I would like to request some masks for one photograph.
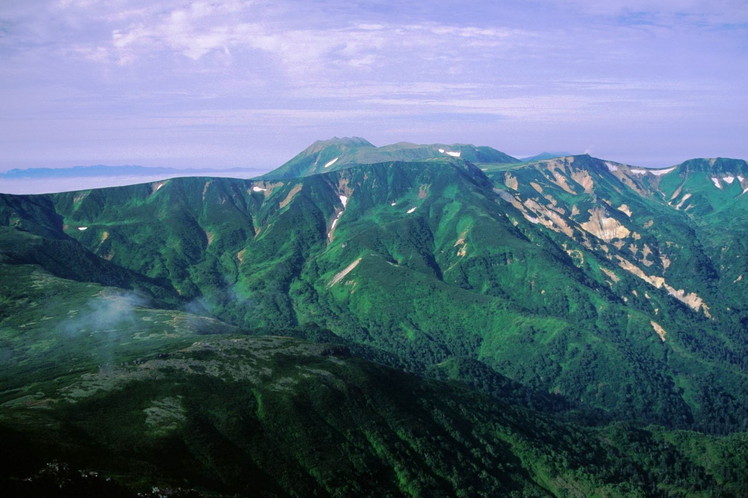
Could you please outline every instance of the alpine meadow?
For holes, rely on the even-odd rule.
[[[35,195],[0,194],[0,432],[4,446],[0,485],[6,496],[746,496],[748,480],[748,162],[737,159],[692,159],[667,169],[646,169],[581,154],[522,161],[487,146],[399,143],[378,148],[363,138],[338,138],[316,142],[280,167],[254,179],[187,177],[127,186]]]

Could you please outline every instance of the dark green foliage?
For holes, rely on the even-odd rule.
[[[709,490],[719,496],[718,484],[710,475],[713,463],[699,461],[687,446],[691,442],[680,434],[677,446],[664,440],[670,433],[655,433],[622,425],[592,430],[553,421],[534,412],[518,409],[454,385],[422,379],[350,356],[331,353],[336,347],[274,336],[253,338],[211,336],[187,348],[152,355],[108,371],[80,376],[68,385],[41,384],[50,401],[45,411],[30,407],[1,410],[2,417],[23,415],[24,435],[5,428],[5,437],[23,448],[28,457],[2,469],[8,481],[39,489],[46,482],[37,471],[53,455],[68,475],[93,474],[115,478],[113,482],[99,479],[113,489],[149,490],[153,487],[202,493],[310,496],[315,494],[341,496],[424,495],[432,496],[563,495],[573,491],[588,494],[664,494]],[[737,485],[746,472],[734,459],[723,459],[719,468],[719,482]],[[723,443],[702,438],[692,442],[713,451],[722,451]],[[16,475],[31,477],[28,481],[11,480]]]

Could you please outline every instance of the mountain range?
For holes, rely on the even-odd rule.
[[[254,179],[180,178],[130,186],[42,195],[0,195],[0,359],[0,429],[21,455],[2,466],[6,488],[36,495],[63,483],[70,490],[127,494],[160,488],[178,494],[489,496],[685,495],[736,496],[748,490],[748,361],[747,250],[748,163],[737,159],[694,159],[667,169],[651,170],[582,155],[522,161],[485,146],[397,144],[378,148],[360,137],[318,141],[278,169]]]

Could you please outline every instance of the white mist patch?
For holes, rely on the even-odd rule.
[[[90,299],[86,303],[78,312],[74,318],[67,319],[60,324],[63,331],[74,334],[87,332],[92,334],[113,331],[124,326],[135,324],[136,318],[135,309],[147,305],[146,299],[133,293],[122,292],[124,293],[104,293]]]
[[[331,166],[337,162],[339,158],[340,157],[337,157],[328,162],[324,165],[324,168],[327,168]]]

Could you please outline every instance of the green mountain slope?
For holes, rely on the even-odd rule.
[[[181,464],[200,467],[200,478],[189,485],[232,494],[249,489],[229,460],[235,456],[273,494],[294,494],[287,482],[302,481],[304,493],[332,493],[338,483],[351,494],[362,475],[390,493],[426,494],[470,489],[487,494],[510,488],[521,494],[608,494],[697,493],[699,489],[740,489],[746,477],[733,466],[748,426],[748,365],[745,219],[748,164],[735,159],[693,160],[666,170],[648,170],[582,155],[521,163],[492,149],[469,146],[416,146],[404,144],[377,148],[360,138],[318,142],[275,172],[258,179],[184,178],[126,187],[34,196],[0,195],[0,336],[2,423],[9,438],[36,438],[29,458],[41,469],[44,454],[58,454],[79,469],[87,468],[83,456],[99,448],[112,461],[109,472],[136,476],[139,466],[159,461],[158,448],[172,447],[185,459],[141,481],[179,486]],[[125,444],[126,434],[143,433],[146,414],[164,412],[172,431],[134,445]],[[255,391],[268,393],[286,427],[298,427],[296,443],[260,415]],[[354,418],[374,425],[382,439],[337,434],[328,427],[348,427]],[[344,448],[316,467],[306,453],[311,443]],[[502,443],[468,431],[483,424],[501,428]],[[281,339],[248,339],[246,335],[287,334],[327,346]],[[443,449],[456,441],[469,449],[453,464]],[[410,386],[428,409],[393,392],[394,386]],[[554,435],[567,431],[593,445],[584,449]],[[410,439],[407,419],[426,430],[423,441]],[[121,431],[100,417],[109,412],[128,422]],[[639,432],[614,420],[665,427]],[[485,489],[462,475],[488,475]],[[285,374],[240,377],[256,368]],[[449,425],[433,413],[441,398]],[[734,435],[720,439],[675,429]],[[287,474],[277,468],[286,459],[297,463]],[[567,424],[572,420],[601,427],[587,430]],[[35,473],[30,463],[7,476]],[[305,364],[328,373],[297,373]],[[605,462],[596,467],[584,454],[595,454]],[[71,400],[65,388],[88,393]],[[453,381],[452,387],[424,378]],[[241,408],[228,398],[247,401]]]
[[[694,435],[642,431],[624,425],[594,430],[561,424],[452,385],[425,380],[352,357],[344,348],[281,337],[208,336],[180,349],[157,349],[142,357],[95,373],[87,373],[36,386],[40,393],[0,406],[0,429],[5,439],[17,442],[20,452],[13,461],[4,462],[5,490],[48,492],[50,467],[36,474],[52,458],[72,475],[58,485],[70,494],[83,485],[81,476],[109,476],[131,492],[158,489],[186,492],[280,496],[336,495],[461,496],[632,495],[666,493],[706,493],[729,496],[744,472],[734,459],[721,459],[719,470],[733,475],[733,481],[712,473],[715,463],[696,460],[690,445],[715,453],[727,451],[742,440],[716,441]]]
[[[741,327],[746,314],[738,293],[721,291],[737,269],[725,268],[726,280],[715,266],[716,256],[703,240],[704,229],[687,213],[668,204],[660,188],[676,171],[656,174],[583,156],[536,162],[509,170],[483,171],[460,158],[362,165],[288,181],[190,178],[130,187],[34,197],[8,196],[4,216],[21,228],[32,225],[51,244],[62,238],[103,263],[135,273],[128,286],[143,289],[164,305],[206,314],[247,330],[316,323],[353,342],[374,346],[395,355],[414,372],[455,357],[473,358],[533,390],[557,393],[581,407],[599,409],[613,417],[636,419],[675,427],[724,432],[743,429],[747,417],[746,346]],[[27,259],[56,275],[69,267],[65,262]],[[46,205],[43,217],[31,207]]]

